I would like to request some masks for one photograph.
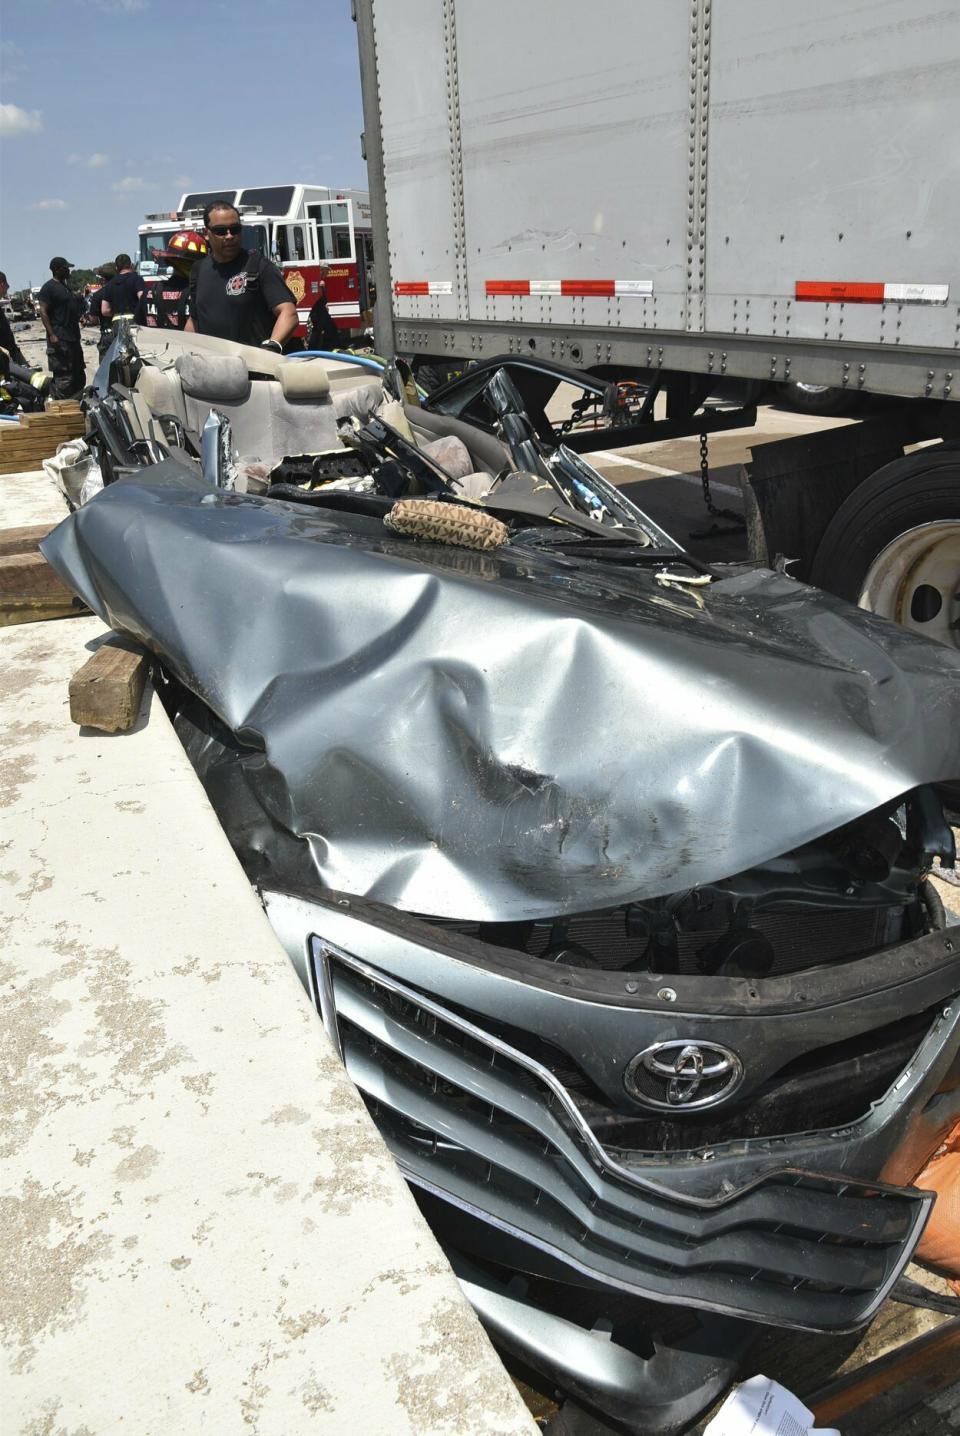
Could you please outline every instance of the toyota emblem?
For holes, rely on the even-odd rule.
[[[712,1042],[674,1040],[653,1044],[635,1056],[624,1071],[624,1085],[632,1098],[647,1106],[671,1111],[701,1109],[715,1105],[729,1098],[743,1080],[742,1060],[732,1050]]]

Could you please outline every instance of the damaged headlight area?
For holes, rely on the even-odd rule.
[[[933,1199],[910,1182],[960,1112],[960,929],[948,928],[927,874],[955,858],[937,787],[960,774],[959,655],[783,576],[763,570],[705,570],[579,457],[546,439],[523,410],[506,365],[481,379],[487,424],[406,404],[395,373],[378,386],[342,365],[319,369],[185,335],[149,337],[159,352],[142,362],[125,334],[90,424],[104,451],[107,488],[44,541],[44,554],[93,610],[157,654],[178,733],[330,1036],[499,1347],[580,1405],[631,1432],[670,1432],[692,1420],[730,1381],[759,1329],[854,1330],[870,1321],[913,1253]],[[401,525],[392,505],[430,505]]]

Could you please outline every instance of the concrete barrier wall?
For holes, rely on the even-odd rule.
[[[446,1436],[533,1432],[536,1428],[462,1295],[280,948],[149,685],[136,730],[114,737],[75,728],[68,717],[67,682],[105,632],[94,618],[0,629],[0,923],[4,1001],[0,1013],[9,1065],[0,1096],[2,1238],[7,1254],[0,1305],[2,1430],[32,1436],[89,1436],[113,1430],[141,1433],[428,1433]],[[39,501],[5,504],[5,524],[39,522],[48,516]]]

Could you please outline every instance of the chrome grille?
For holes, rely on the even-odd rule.
[[[313,938],[316,987],[324,1020],[390,1146],[409,1179],[442,1196],[472,1216],[514,1234],[612,1286],[661,1301],[694,1305],[785,1325],[824,1330],[854,1327],[869,1319],[905,1264],[921,1231],[928,1199],[915,1192],[788,1172],[779,1173],[724,1201],[712,1204],[683,1199],[607,1153],[558,1079],[536,1060],[354,956]]]

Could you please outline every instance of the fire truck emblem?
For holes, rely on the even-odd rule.
[[[298,304],[303,301],[306,291],[306,281],[300,271],[291,271],[285,275],[285,280],[288,287],[293,294],[295,299]]]

